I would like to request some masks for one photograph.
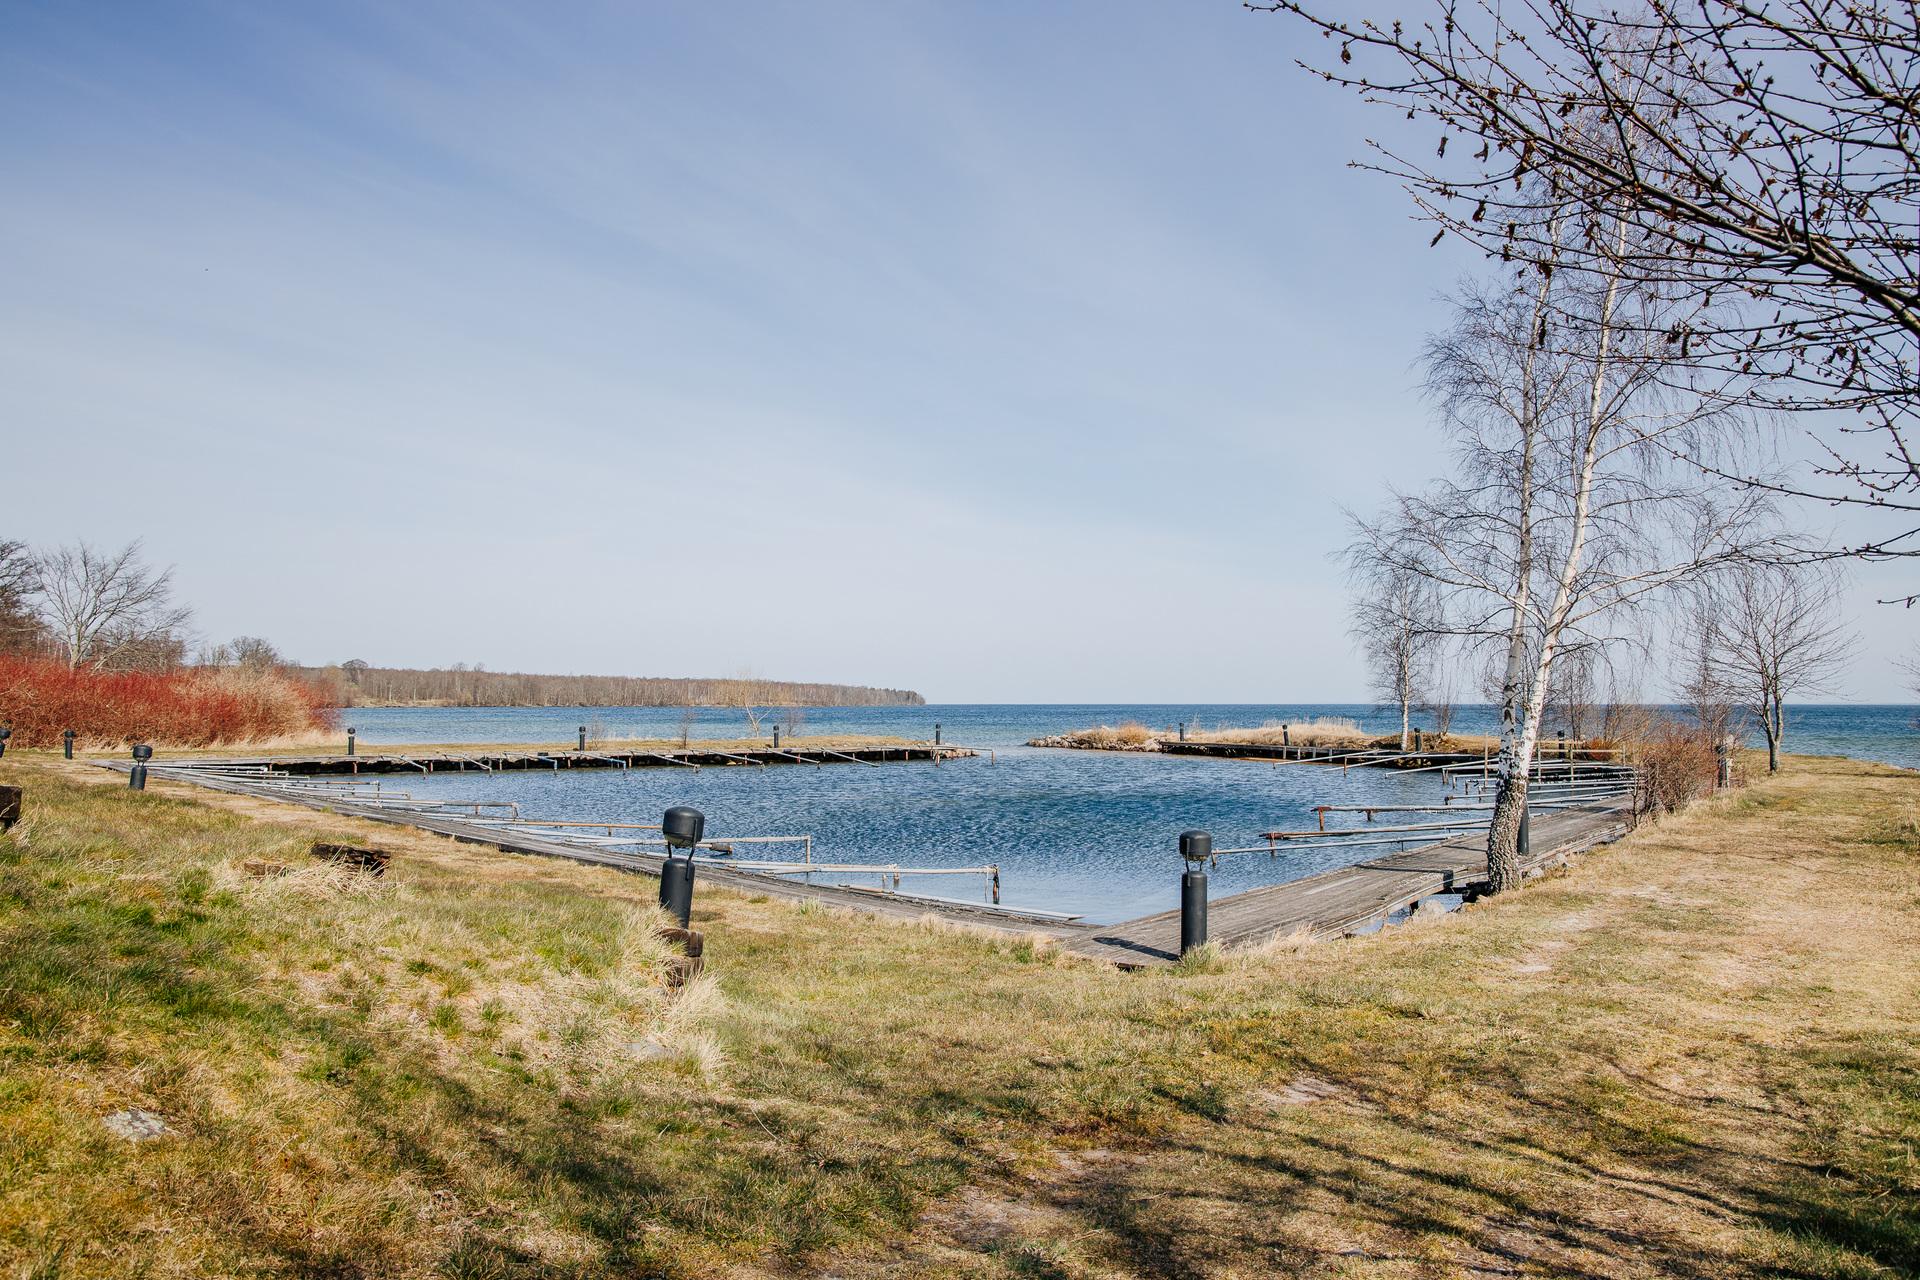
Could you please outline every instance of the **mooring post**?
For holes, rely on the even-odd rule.
[[[1186,865],[1181,882],[1181,920],[1180,955],[1184,955],[1207,942],[1208,877],[1203,865],[1212,853],[1211,833],[1201,830],[1188,830],[1179,836],[1179,851]]]
[[[147,761],[153,756],[153,750],[150,745],[142,743],[132,746],[132,755],[134,762],[129,774],[129,789],[144,791],[148,777]]]
[[[73,751],[76,732],[70,728],[63,731],[63,750],[64,758],[68,760],[73,759]]]
[[[346,751],[346,755],[350,757],[356,755],[356,737],[357,729],[350,725],[347,729]]]
[[[660,904],[678,921],[681,928],[689,928],[694,879],[693,852],[703,838],[705,820],[702,811],[684,806],[676,806],[665,810],[661,830],[670,851],[661,869]],[[674,849],[685,850],[684,857],[674,857]]]
[[[582,725],[577,728],[577,750],[583,753],[586,749],[586,726]]]

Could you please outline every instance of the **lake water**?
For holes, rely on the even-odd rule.
[[[1434,803],[1443,792],[1438,775],[1027,748],[1027,739],[1097,724],[1241,726],[1339,716],[1384,733],[1392,720],[1370,705],[1192,706],[947,705],[922,707],[808,708],[803,732],[889,735],[930,740],[937,722],[947,743],[995,750],[999,756],[917,765],[616,770],[436,775],[387,782],[416,796],[517,801],[528,817],[654,822],[668,805],[690,804],[706,812],[711,837],[810,833],[816,860],[927,866],[1001,865],[1003,903],[1077,912],[1102,923],[1177,906],[1177,833],[1195,827],[1210,830],[1218,847],[1256,844],[1262,830],[1310,828],[1314,804]],[[683,713],[673,708],[356,708],[344,714],[364,743],[572,743],[578,724],[597,736],[676,738]],[[1795,710],[1789,746],[1796,751],[1852,755],[1920,768],[1920,707],[1806,706]],[[1348,863],[1368,851],[1322,848],[1223,860],[1211,874],[1214,897]],[[981,882],[959,876],[903,881],[904,891],[979,898]],[[700,709],[694,737],[745,736],[739,711]],[[1491,708],[1465,708],[1455,718],[1457,732],[1492,728]]]

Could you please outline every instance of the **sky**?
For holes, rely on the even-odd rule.
[[[1311,48],[1293,25],[1226,0],[1181,3],[445,4],[67,4],[0,0],[0,537],[116,545],[136,537],[175,577],[205,636],[264,635],[300,661],[646,675],[755,675],[915,688],[936,702],[1359,701],[1366,677],[1345,631],[1345,517],[1435,473],[1441,458],[1416,368],[1422,337],[1445,319],[1442,295],[1479,262],[1431,237],[1387,180],[1349,168],[1379,116],[1293,66]],[[1851,591],[1862,651],[1840,697],[1907,701],[1892,661],[1920,639],[1920,614],[1874,605],[1911,575],[1886,565],[1859,573]]]

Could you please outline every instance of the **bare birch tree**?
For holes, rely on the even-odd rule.
[[[1674,368],[1709,373],[1728,401],[1806,411],[1824,462],[1793,483],[1692,457],[1738,482],[1870,509],[1893,520],[1883,531],[1833,553],[1876,557],[1920,554],[1920,142],[1920,6],[1817,0],[1511,0],[1428,0],[1426,20],[1404,22],[1314,0],[1278,0],[1249,7],[1295,15],[1326,40],[1327,56],[1300,65],[1411,122],[1400,134],[1373,138],[1366,166],[1399,179],[1441,237],[1456,234],[1498,259],[1660,289],[1693,305],[1654,331]],[[1628,235],[1565,238],[1560,219],[1592,224],[1623,220]],[[1529,188],[1542,181],[1551,192],[1544,202]]]
[[[155,570],[142,561],[140,541],[135,540],[117,552],[100,552],[84,541],[43,554],[37,561],[36,590],[46,622],[70,668],[163,665],[178,661],[184,645],[178,634],[192,617],[190,609],[172,603],[172,569]]]
[[[1709,437],[1728,434],[1723,410],[1711,400],[1672,392],[1652,321],[1670,302],[1625,278],[1540,271],[1521,288],[1464,295],[1455,327],[1430,343],[1429,386],[1455,443],[1455,474],[1423,494],[1398,496],[1389,515],[1369,531],[1374,555],[1383,563],[1430,576],[1446,601],[1452,628],[1472,642],[1500,646],[1501,765],[1488,842],[1489,885],[1496,893],[1519,883],[1518,836],[1555,664],[1568,647],[1604,644],[1620,615],[1710,567],[1753,552],[1763,496],[1727,493],[1716,480],[1674,462],[1675,454],[1707,448]],[[1568,223],[1568,238],[1630,235],[1630,224],[1619,218],[1597,225]]]
[[[29,651],[38,647],[43,637],[43,628],[33,606],[33,599],[37,589],[38,568],[34,558],[24,541],[0,539],[0,653]]]
[[[1855,648],[1855,637],[1843,620],[1841,587],[1835,575],[1816,566],[1788,564],[1736,564],[1703,586],[1700,646],[1710,664],[1717,687],[1753,717],[1767,744],[1769,773],[1777,772],[1788,725],[1787,700],[1832,691],[1832,682],[1845,670]]]
[[[1412,750],[1411,712],[1428,701],[1440,648],[1445,643],[1445,622],[1439,603],[1438,590],[1430,575],[1393,564],[1383,564],[1371,554],[1371,543],[1363,538],[1348,556],[1358,592],[1350,632],[1366,653],[1373,695],[1385,706],[1396,707],[1400,717],[1400,751]]]

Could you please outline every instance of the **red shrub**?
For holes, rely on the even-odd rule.
[[[0,722],[14,730],[13,742],[25,746],[54,746],[71,727],[83,742],[94,745],[119,745],[138,741],[177,746],[197,746],[299,735],[331,726],[335,717],[325,691],[277,673],[225,669],[160,673],[69,670],[62,664],[37,659],[0,656]]]

